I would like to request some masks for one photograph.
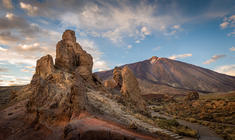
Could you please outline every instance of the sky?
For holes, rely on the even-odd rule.
[[[93,72],[111,69],[116,66],[145,60],[154,56],[167,58],[177,60],[195,65],[229,75],[235,76],[235,0],[0,0],[0,86],[22,85],[28,84],[35,70],[36,60],[45,55],[50,53],[55,59],[55,51],[57,42],[61,40],[63,32],[67,29],[71,29],[76,32],[77,42],[89,53],[93,56],[94,65]]]

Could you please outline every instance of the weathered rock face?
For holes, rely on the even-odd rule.
[[[42,77],[42,78],[46,78],[49,74],[53,73],[55,70],[53,63],[53,59],[52,56],[48,55],[45,56],[41,58],[37,61],[36,70],[36,74]]]
[[[143,111],[144,109],[145,111],[145,103],[141,95],[141,91],[139,87],[138,82],[132,71],[126,66],[122,69],[122,81],[123,79],[121,91],[122,95],[132,102],[134,106],[135,104],[137,108]]]
[[[81,47],[77,42],[76,44],[76,39],[74,31],[68,30],[66,30],[62,36],[62,40],[57,43],[56,50],[56,55],[55,64],[56,68],[58,68],[70,73],[75,71],[75,69],[83,76],[91,75],[92,73],[93,60],[90,54],[89,54],[81,48]]]
[[[115,88],[119,89],[120,90],[122,86],[122,81],[121,68],[119,67],[115,67],[114,71],[113,72],[113,79],[115,82],[116,83]]]
[[[120,95],[121,93],[121,97],[124,102],[127,106],[133,107],[133,109],[140,111],[144,111],[146,107],[145,102],[141,95],[141,91],[137,80],[132,71],[126,66],[124,68],[116,67],[115,68],[113,71],[113,78],[108,80],[104,81],[104,86],[107,88],[112,90],[113,94],[116,94],[118,91]]]
[[[29,86],[30,92],[32,93],[29,100],[27,104],[27,111],[32,115],[28,115],[29,120],[34,122],[51,123],[55,123],[58,121],[67,121],[75,117],[79,116],[80,112],[81,112],[87,109],[86,87],[93,87],[100,83],[97,78],[92,74],[92,68],[93,64],[91,55],[85,52],[77,42],[76,44],[76,39],[74,31],[66,30],[62,36],[62,40],[58,42],[56,49],[56,56],[55,67],[53,63],[53,58],[49,55],[45,56],[41,58],[37,61],[36,73],[35,73]]]
[[[199,99],[199,95],[198,92],[194,91],[190,92],[186,97],[185,100],[187,101],[198,100]]]
[[[109,79],[109,80],[104,81],[104,85],[107,89],[111,89],[115,88],[117,84],[116,83],[113,79]]]

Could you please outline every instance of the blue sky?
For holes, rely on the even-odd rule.
[[[153,56],[163,57],[178,60],[196,65],[222,73],[235,76],[235,0],[139,0],[109,0],[39,0],[2,0],[0,6],[0,85],[11,85],[26,84],[30,81],[35,69],[36,60],[45,55],[50,53],[55,59],[55,52],[56,44],[61,38],[62,33],[66,29],[72,29],[76,32],[77,40],[88,53],[92,54],[94,61],[93,71],[107,70],[119,65],[140,61],[151,58]]]

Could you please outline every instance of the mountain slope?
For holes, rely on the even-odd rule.
[[[138,79],[144,93],[144,94],[153,93],[167,93],[171,94],[184,93],[190,90],[196,90],[202,92],[213,92],[228,91],[235,90],[235,77],[222,74],[213,71],[208,69],[203,68],[190,64],[178,61],[165,58],[159,58],[154,56],[150,59],[135,63],[130,64],[126,64],[134,73]],[[103,80],[111,78],[113,69],[108,71],[99,72],[95,73]]]

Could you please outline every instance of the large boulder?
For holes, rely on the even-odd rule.
[[[62,69],[63,71],[70,72],[70,73],[76,71],[74,70],[78,69],[77,72],[78,72],[83,76],[91,75],[92,73],[93,60],[91,55],[84,51],[78,43],[76,43],[76,39],[74,31],[70,30],[66,30],[62,36],[62,40],[57,43],[56,50],[56,55],[55,64],[56,68]]]

